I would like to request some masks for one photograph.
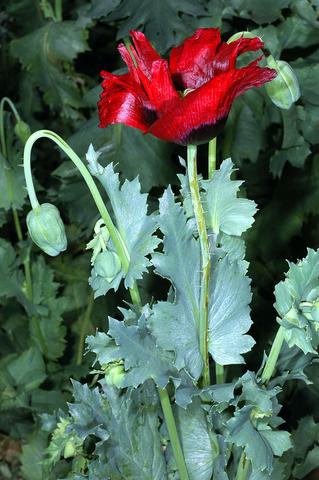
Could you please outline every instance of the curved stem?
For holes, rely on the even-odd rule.
[[[200,349],[204,365],[203,372],[203,386],[208,386],[210,383],[209,360],[208,349],[208,296],[210,268],[210,264],[209,241],[206,226],[203,208],[200,197],[199,187],[197,173],[196,156],[197,158],[197,147],[190,144],[187,148],[187,155],[188,173],[190,189],[193,207],[198,230],[201,249],[201,289],[200,298],[199,333]]]
[[[216,151],[217,141],[216,137],[210,141],[208,145],[208,178],[212,178],[213,174],[216,169]]]
[[[261,379],[262,383],[268,383],[274,372],[276,365],[280,352],[284,339],[284,327],[280,326],[278,330],[273,343],[268,357],[262,373]]]
[[[90,173],[82,161],[63,139],[53,132],[46,130],[39,130],[31,135],[26,142],[24,150],[24,169],[26,182],[29,196],[32,208],[36,208],[39,204],[34,188],[31,170],[31,153],[32,147],[36,140],[44,137],[52,140],[60,147],[73,162],[79,170],[83,177],[88,187],[106,227],[107,227],[114,245],[121,260],[123,270],[127,273],[129,266],[130,258],[124,242],[117,229],[113,223],[98,189]],[[175,458],[180,475],[181,480],[189,480],[185,462],[181,447],[173,414],[167,390],[158,388],[159,395],[166,424],[169,432],[173,450],[177,455]],[[134,282],[134,286],[130,289],[130,293],[133,303],[137,305],[141,304],[139,292],[136,282]]]
[[[21,121],[20,120],[20,116],[15,106],[11,100],[7,97],[3,97],[1,100],[0,105],[0,135],[1,149],[3,157],[7,158],[7,151],[5,139],[4,128],[4,109],[5,103],[7,103],[11,109],[14,115],[17,122]]]

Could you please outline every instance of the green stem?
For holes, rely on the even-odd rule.
[[[31,170],[31,155],[32,147],[36,140],[43,138],[49,138],[59,146],[73,162],[79,170],[83,177],[89,189],[105,225],[108,229],[114,245],[121,260],[123,270],[127,273],[129,266],[130,258],[125,245],[106,208],[103,200],[90,173],[81,160],[63,139],[53,132],[46,130],[41,130],[32,134],[28,139],[25,145],[24,152],[24,169],[27,188],[32,208],[36,208],[39,205],[34,188]],[[176,428],[175,421],[172,411],[167,391],[162,389],[158,389],[163,411],[164,417],[168,427],[173,450],[180,453],[175,459],[179,471],[181,480],[188,480],[186,466]],[[135,281],[133,286],[130,290],[132,301],[135,305],[140,305],[141,301],[138,288]]]
[[[223,384],[225,381],[225,377],[224,368],[223,366],[216,363],[215,365],[216,383],[219,384]]]
[[[158,388],[159,395],[161,404],[165,419],[166,424],[171,442],[174,456],[180,476],[180,480],[188,480],[189,478],[187,469],[177,430],[175,420],[170,402],[170,400],[166,389]]]
[[[241,458],[240,458],[237,471],[236,480],[246,480],[247,478],[250,463],[246,456],[245,452],[242,452]]]
[[[197,147],[190,144],[187,148],[187,155],[188,173],[190,189],[193,207],[198,230],[201,250],[201,285],[200,302],[199,325],[199,334],[200,350],[204,365],[203,372],[203,387],[210,385],[209,359],[208,348],[208,306],[209,286],[210,264],[209,241],[206,226],[203,208],[201,201],[197,173],[197,166],[196,162],[197,152]]]
[[[92,291],[89,297],[88,303],[84,315],[83,319],[81,323],[81,327],[80,331],[79,340],[76,358],[76,365],[81,365],[82,361],[85,341],[85,337],[87,334],[89,329],[90,321],[94,303],[94,296],[93,291]]]
[[[208,178],[212,178],[213,174],[216,169],[216,149],[217,141],[216,137],[209,142],[208,151]]]
[[[214,172],[216,169],[216,157],[217,143],[217,139],[216,137],[209,142],[208,151],[208,177],[210,180],[213,176]],[[216,384],[220,384],[224,383],[225,379],[225,375],[224,368],[223,366],[216,363],[215,362],[215,366]]]
[[[20,121],[20,116],[15,106],[11,100],[7,97],[3,97],[1,100],[0,105],[0,135],[1,151],[4,158],[7,158],[7,151],[5,139],[4,124],[4,109],[5,103],[7,103],[11,109],[14,115],[17,122]]]
[[[261,376],[262,383],[268,383],[274,372],[276,365],[280,352],[284,339],[284,327],[280,326],[278,330],[272,346]]]
[[[4,119],[4,107],[6,102],[11,109],[14,115],[17,122],[21,120],[18,112],[15,106],[11,100],[7,97],[3,97],[0,103],[0,137],[1,151],[5,161],[5,172],[7,179],[8,185],[10,185],[10,191],[12,183],[10,167],[7,163],[7,149],[5,136]],[[23,261],[25,274],[26,285],[26,289],[27,297],[32,301],[32,284],[29,257]],[[19,242],[23,241],[23,235],[19,218],[16,208],[12,206],[12,211],[15,228],[17,236]]]
[[[101,216],[105,224],[108,229],[113,242],[120,257],[123,269],[126,273],[128,270],[130,258],[124,243],[109,214],[99,191],[90,173],[82,161],[63,139],[53,132],[46,130],[39,130],[31,135],[26,142],[24,150],[24,171],[27,188],[31,204],[33,209],[37,208],[39,204],[34,188],[31,170],[31,152],[34,142],[41,138],[49,138],[61,148],[75,165],[82,175],[86,183],[95,202]]]
[[[62,21],[62,0],[55,0],[55,21],[60,22]]]

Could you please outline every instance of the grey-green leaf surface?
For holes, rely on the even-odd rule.
[[[206,413],[201,407],[200,401],[197,399],[185,409],[178,407],[175,410],[180,437],[190,480],[211,480],[213,471],[214,461],[218,452],[218,446],[213,444],[217,441],[213,432],[209,431],[209,426],[206,417]]]
[[[199,343],[196,326],[198,321],[199,310],[200,262],[200,255],[199,242],[192,236],[192,229],[187,222],[186,216],[181,205],[175,202],[173,192],[168,188],[161,199],[160,204],[159,226],[164,235],[163,243],[164,247],[163,253],[155,253],[152,257],[152,262],[158,274],[170,280],[174,287],[175,293],[175,302],[159,302],[153,306],[153,315],[150,319],[150,327],[158,343],[163,349],[176,352],[175,364],[178,369],[186,368],[194,378],[198,378],[202,369],[202,361],[199,349]]]
[[[243,359],[242,354],[250,351],[255,342],[252,337],[246,334],[252,323],[250,316],[250,309],[249,305],[252,297],[250,285],[250,280],[245,274],[246,267],[242,261],[236,261],[231,263],[227,256],[217,261],[212,262],[209,299],[208,328],[208,345],[209,351],[216,362],[222,365],[243,363]]]
[[[202,185],[205,191],[202,195],[202,200],[204,205],[206,216],[206,221],[207,227],[211,229],[217,235],[220,231],[229,235],[234,235],[239,236],[251,226],[254,220],[253,217],[257,210],[255,202],[244,198],[237,198],[238,191],[240,186],[243,182],[239,181],[231,180],[231,175],[233,171],[233,164],[230,158],[221,163],[220,169],[215,172],[211,180],[203,181]]]

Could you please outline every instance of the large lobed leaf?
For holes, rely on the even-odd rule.
[[[233,169],[233,164],[230,158],[221,163],[220,169],[216,171],[211,179],[207,181],[203,181],[202,185],[205,191],[202,195],[202,200],[205,207],[206,219],[207,227],[211,229],[216,235],[220,232],[230,235],[240,236],[244,232],[251,226],[254,220],[253,217],[257,210],[255,202],[244,198],[237,198],[237,194],[242,181],[235,181],[230,179]]]
[[[296,264],[289,262],[289,270],[286,275],[286,279],[275,286],[275,296],[276,298],[275,307],[280,317],[279,322],[284,328],[285,339],[290,347],[296,345],[305,353],[316,353],[316,349],[319,341],[317,330],[318,330],[317,309],[317,300],[319,296],[319,250],[315,251],[309,248],[307,256]],[[305,310],[304,303],[309,305],[310,309]]]
[[[175,364],[178,369],[186,368],[196,380],[200,375],[202,368],[202,360],[200,355],[197,328],[199,312],[200,266],[200,251],[199,242],[193,238],[192,229],[188,223],[183,209],[180,204],[175,203],[174,196],[169,187],[160,200],[159,226],[164,235],[163,243],[164,247],[163,253],[155,253],[152,257],[152,262],[156,269],[156,273],[170,280],[174,287],[175,293],[175,301],[159,302],[153,306],[153,315],[150,319],[150,327],[159,345],[166,350],[174,351],[176,355]]]
[[[252,337],[246,334],[252,323],[250,316],[250,308],[249,306],[252,296],[250,285],[250,280],[245,274],[245,265],[243,261],[237,261],[231,262],[227,256],[212,262],[209,298],[209,324],[208,345],[209,351],[216,362],[222,365],[243,363],[242,354],[250,351],[255,342]]]
[[[80,22],[70,21],[56,22],[50,21],[44,26],[21,38],[16,39],[11,42],[11,51],[14,56],[18,58],[30,74],[33,84],[41,89],[44,93],[44,100],[54,109],[60,108],[66,116],[70,116],[74,113],[74,109],[79,107],[82,104],[80,92],[74,77],[65,73],[64,68],[65,62],[70,64],[78,54],[87,50],[88,46],[86,41],[88,34]]]

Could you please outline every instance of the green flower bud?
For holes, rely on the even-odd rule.
[[[75,456],[76,454],[76,447],[73,441],[72,440],[68,440],[65,446],[63,455],[65,459],[67,459]]]
[[[118,255],[115,252],[106,250],[98,254],[94,262],[94,268],[97,274],[106,279],[109,283],[113,280],[121,269],[121,262]]]
[[[63,223],[58,209],[53,204],[45,203],[33,209],[27,214],[27,225],[29,233],[34,243],[47,254],[54,257],[67,248],[67,240]]]
[[[122,362],[120,363],[110,364],[106,366],[105,373],[105,380],[108,385],[114,386],[121,389],[125,375],[125,371]]]
[[[15,124],[14,131],[15,133],[24,145],[31,134],[31,132],[30,128],[28,124],[21,120],[20,120]]]
[[[240,38],[259,38],[257,35],[251,32],[247,31],[241,31],[243,32],[238,32],[231,36],[227,41],[228,44],[233,42],[234,41],[239,39]]]
[[[275,69],[278,75],[271,81],[265,84],[266,92],[273,103],[279,108],[287,110],[292,106],[292,104],[298,100],[300,96],[300,90],[298,80],[293,70],[287,62],[279,60],[275,60],[271,54],[267,58],[267,63],[269,67]]]

